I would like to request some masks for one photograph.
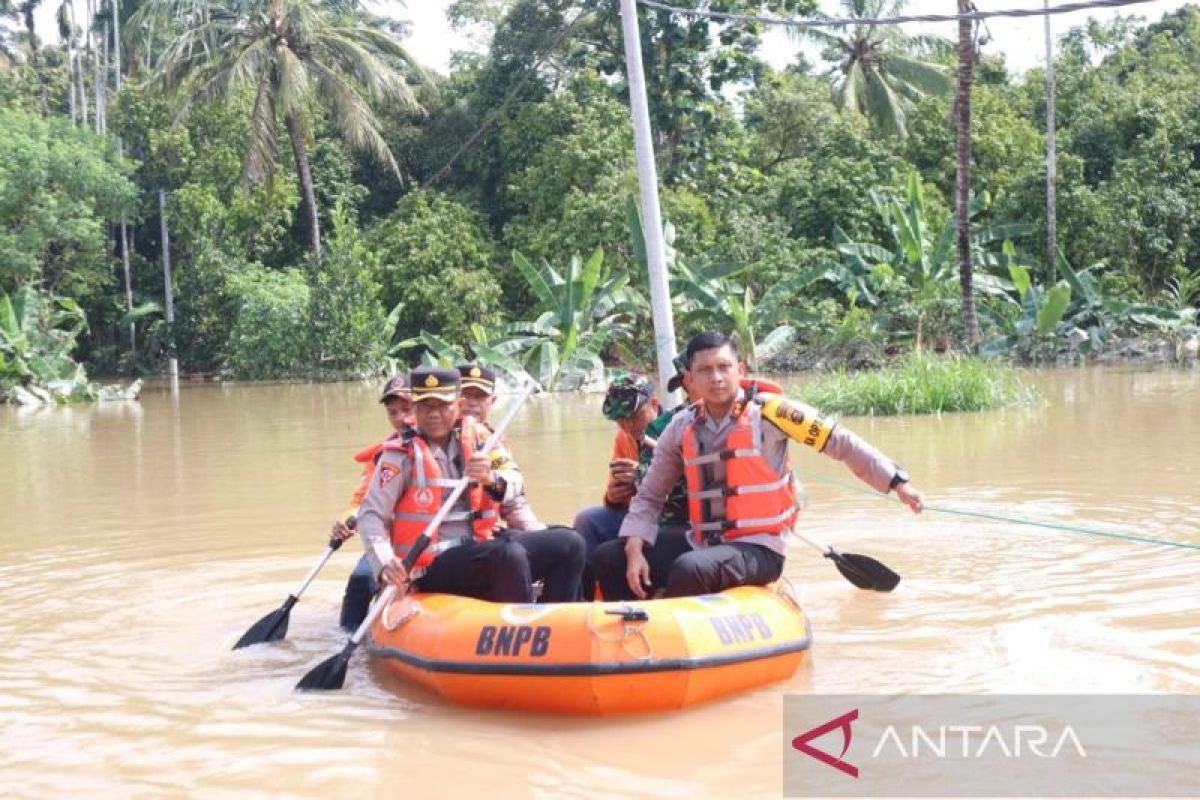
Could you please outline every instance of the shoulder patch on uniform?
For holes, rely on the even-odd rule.
[[[380,486],[385,486],[394,478],[399,475],[400,471],[399,466],[385,461],[380,463],[379,469],[380,475]]]

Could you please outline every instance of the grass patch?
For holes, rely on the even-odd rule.
[[[1015,370],[1002,364],[973,358],[944,357],[914,352],[899,363],[879,370],[850,374],[843,371],[820,378],[801,390],[804,401],[828,413],[851,415],[878,415],[921,414],[986,410],[1030,403],[1037,393],[1023,382]]]

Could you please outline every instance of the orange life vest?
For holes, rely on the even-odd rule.
[[[754,389],[750,388],[748,401],[739,401],[740,411],[720,450],[713,452],[702,452],[695,432],[696,418],[702,406],[698,404],[684,413],[691,415],[683,433],[682,450],[688,494],[688,512],[692,533],[700,541],[727,541],[753,534],[783,535],[792,525],[796,515],[791,469],[780,475],[768,462],[762,452],[762,408],[753,398]],[[706,465],[725,462],[725,481],[719,484],[707,478]],[[709,500],[722,497],[726,506],[720,517],[708,513]]]
[[[760,378],[747,378],[740,379],[739,385],[744,391],[749,392],[752,390],[756,393],[764,392],[774,394],[782,394],[783,390],[779,385],[771,381]]]
[[[440,509],[446,493],[457,484],[458,480],[445,477],[427,444],[419,435],[383,442],[381,451],[400,451],[412,461],[412,477],[395,507],[391,541],[396,556],[403,559]],[[469,521],[474,540],[488,540],[496,526],[499,505],[482,487],[473,484],[464,492],[470,511],[455,510],[447,514],[444,521]],[[468,417],[458,429],[464,467],[469,456],[483,447],[478,424]],[[439,540],[439,531],[433,531],[429,545],[416,562],[417,567],[429,566],[438,553],[461,542],[461,540]]]

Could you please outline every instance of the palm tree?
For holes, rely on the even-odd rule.
[[[411,108],[420,108],[399,67],[402,62],[425,75],[410,53],[346,3],[324,3],[319,0],[222,0],[200,5],[190,0],[157,0],[146,6],[148,17],[182,22],[183,30],[166,49],[157,64],[158,76],[165,88],[183,98],[180,121],[194,104],[252,88],[255,94],[243,167],[243,181],[250,184],[267,178],[274,169],[277,124],[281,115],[288,133],[308,224],[310,250],[320,259],[320,232],[316,199],[307,152],[307,116],[315,105],[327,106],[343,138],[353,147],[375,156],[399,176],[398,166],[379,129],[379,123],[365,98],[396,101]],[[198,11],[195,16],[180,18],[172,9],[186,13]]]
[[[974,33],[975,22],[961,18],[958,23],[958,68],[954,102],[956,125],[956,179],[955,216],[964,326],[968,347],[973,350],[981,337],[974,301],[970,224],[971,102],[971,90],[976,49]],[[958,14],[966,14],[973,10],[971,0],[957,0]]]
[[[949,44],[938,36],[906,35],[895,26],[861,25],[840,25],[829,28],[789,28],[792,36],[821,45],[823,59],[836,63],[829,73],[835,78],[834,100],[841,107],[865,116],[881,133],[906,136],[906,116],[914,103],[929,94],[944,94],[949,92],[951,84],[947,71],[940,65],[923,60],[921,56],[949,52]],[[903,10],[906,0],[840,0],[841,16],[868,19],[891,16]],[[817,12],[814,16],[830,18],[827,14]]]

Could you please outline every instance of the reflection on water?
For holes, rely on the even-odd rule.
[[[294,612],[287,641],[232,653],[228,648],[249,624],[279,603],[321,551],[329,522],[348,496],[357,475],[349,454],[387,429],[372,386],[184,386],[178,397],[148,389],[141,403],[46,409],[0,408],[0,626],[6,646],[0,653],[0,783],[6,796],[274,795],[313,797],[430,792],[469,795],[491,786],[502,796],[585,797],[619,794],[653,797],[779,796],[781,692],[1200,691],[1200,643],[1195,622],[1198,553],[944,515],[911,516],[902,507],[823,480],[849,480],[841,466],[808,452],[794,452],[810,496],[802,522],[814,537],[879,558],[905,577],[891,596],[857,592],[807,546],[795,544],[786,574],[797,584],[817,633],[812,659],[789,683],[677,714],[623,719],[564,719],[457,709],[354,663],[344,692],[315,698],[290,692],[299,675],[340,646],[335,610],[354,554],[337,555]],[[1200,448],[1196,373],[1093,370],[1035,375],[1047,398],[1043,407],[983,414],[845,421],[904,463],[931,501],[948,506],[1200,542],[1200,495],[1191,464]],[[527,474],[535,509],[547,521],[569,522],[579,507],[599,501],[613,430],[599,415],[599,398],[556,397],[532,399],[508,436]],[[724,743],[713,758],[713,734]]]

